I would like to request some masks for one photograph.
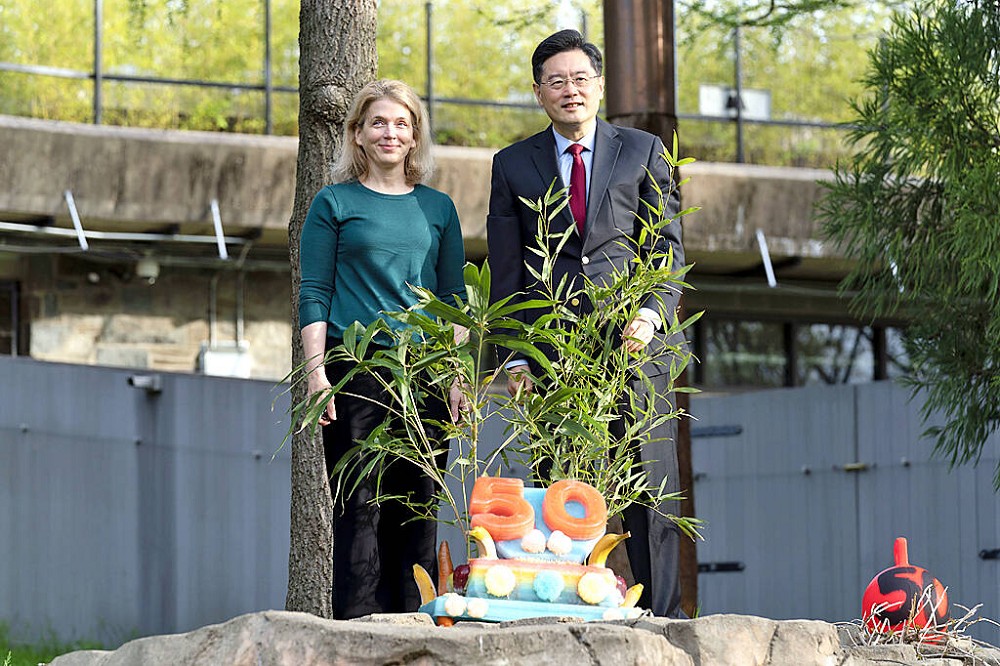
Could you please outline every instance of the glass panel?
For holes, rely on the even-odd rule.
[[[785,359],[781,322],[735,321],[714,319],[702,320],[704,327],[703,374],[705,387],[779,387],[784,385]]]
[[[829,324],[809,324],[796,327],[796,348],[798,353],[797,385],[856,383],[864,383],[874,381],[873,333],[872,328]]]
[[[904,346],[903,339],[904,332],[901,328],[890,327],[885,330],[886,339],[887,371],[888,378],[893,379],[910,374],[912,370],[908,355]]]

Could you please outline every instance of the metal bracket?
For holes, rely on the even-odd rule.
[[[761,229],[756,229],[756,238],[757,240],[769,287],[773,288],[777,286],[776,280],[764,233]]]
[[[742,433],[742,426],[738,425],[724,425],[722,426],[712,426],[692,427],[690,433],[691,438],[714,437],[728,437],[737,436]]]
[[[716,562],[698,563],[698,573],[731,573],[745,571],[745,563],[737,561],[724,561],[722,562]]]
[[[229,257],[225,241],[225,237],[223,229],[219,207],[217,199],[211,199],[211,210],[217,243],[219,258],[228,261]]]
[[[158,374],[134,374],[127,377],[127,382],[129,386],[137,389],[144,390],[150,395],[156,395],[162,392],[163,388],[162,377]]]
[[[68,189],[64,191],[64,198],[67,204],[69,211],[77,236],[80,247],[84,250],[89,250],[89,245],[77,210],[72,192]]]

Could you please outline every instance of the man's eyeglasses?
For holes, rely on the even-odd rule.
[[[585,90],[589,88],[596,79],[601,77],[599,75],[589,76],[584,76],[580,75],[566,79],[560,78],[551,79],[540,84],[546,86],[554,91],[561,91],[568,83],[572,83],[579,90]]]

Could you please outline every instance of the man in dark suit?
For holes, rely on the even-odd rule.
[[[601,52],[574,30],[561,30],[542,41],[532,55],[533,92],[552,122],[548,128],[499,152],[494,158],[487,228],[493,300],[519,293],[531,293],[534,279],[525,264],[538,267],[541,260],[530,248],[534,247],[539,215],[518,199],[540,200],[555,180],[557,190],[569,187],[570,202],[551,223],[552,234],[577,226],[556,257],[553,283],[583,275],[596,282],[613,270],[627,265],[633,245],[628,239],[638,240],[641,225],[635,214],[648,214],[644,201],[657,207],[659,197],[650,179],[651,175],[663,193],[666,217],[679,211],[679,197],[664,159],[661,139],[643,131],[610,125],[597,117],[604,90]],[[626,541],[632,574],[645,588],[639,604],[660,616],[681,617],[678,575],[679,531],[671,520],[637,505],[625,511],[622,522],[633,537]],[[681,292],[671,285],[663,285],[623,330],[622,343],[633,353],[650,344],[653,352],[667,343],[662,333],[674,320]],[[676,419],[670,420],[653,434],[651,443],[643,446],[641,456],[654,487],[666,476],[668,490],[677,490]],[[649,363],[643,369],[655,388],[653,396],[637,381],[635,389],[669,410],[666,366]],[[507,362],[508,391],[532,390],[528,361],[517,357]],[[683,266],[680,222],[675,220],[664,229],[657,251],[672,249],[675,267]],[[590,308],[588,303],[569,302],[570,307]]]

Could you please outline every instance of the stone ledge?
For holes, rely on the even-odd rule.
[[[376,615],[352,621],[325,620],[308,614],[282,611],[262,611],[182,634],[148,637],[132,641],[113,651],[80,651],[57,657],[50,666],[134,666],[146,664],[261,666],[287,664],[318,666],[341,664],[440,664],[457,666],[571,664],[622,664],[679,666],[873,666],[889,663],[906,666],[1000,666],[1000,651],[980,649],[975,659],[959,657],[942,648],[917,651],[910,645],[857,646],[841,643],[847,636],[830,623],[808,620],[779,621],[750,616],[712,615],[690,620],[672,620],[652,617],[629,621],[587,623],[557,618],[494,625],[464,622],[452,628],[435,627],[430,617],[422,614]]]

